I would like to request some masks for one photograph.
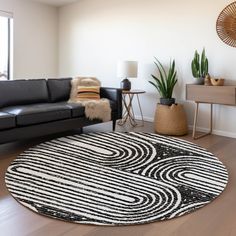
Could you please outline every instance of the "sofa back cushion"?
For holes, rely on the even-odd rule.
[[[71,82],[72,78],[61,78],[59,79],[48,79],[47,82],[48,89],[50,101],[51,102],[67,101],[69,99],[71,88]]]
[[[48,102],[49,99],[48,94],[46,80],[42,79],[39,79],[35,80],[18,80],[0,81],[0,107],[4,107],[18,105],[32,104],[37,103],[41,103]]]

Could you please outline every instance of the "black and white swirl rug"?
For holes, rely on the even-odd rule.
[[[8,188],[14,198],[28,208],[40,214],[70,222],[101,225],[125,225],[149,223],[155,221],[169,219],[191,212],[198,208],[202,207],[220,195],[226,186],[228,179],[227,171],[223,164],[212,154],[195,144],[177,139],[165,137],[150,133],[118,133],[94,133],[65,137],[50,141],[29,149],[19,156],[8,168],[5,179]]]

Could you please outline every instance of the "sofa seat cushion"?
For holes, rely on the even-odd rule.
[[[71,112],[70,108],[65,105],[61,104],[53,103],[46,103],[42,104],[36,104],[21,106],[17,106],[4,108],[2,109],[3,111],[11,114],[16,116],[16,122],[17,126],[23,126],[36,124],[65,119],[71,118]]]
[[[8,129],[13,128],[16,126],[15,117],[16,116],[8,113],[2,112],[0,110],[0,130]]]
[[[71,109],[71,113],[73,118],[80,117],[86,116],[85,115],[85,107],[78,103],[73,103],[61,102],[63,103],[59,103],[64,105]]]

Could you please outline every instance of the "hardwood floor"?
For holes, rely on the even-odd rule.
[[[137,226],[115,227],[91,226],[69,223],[44,217],[32,212],[15,201],[8,192],[5,186],[4,178],[7,167],[19,153],[31,146],[54,137],[49,137],[42,139],[36,139],[29,141],[0,145],[0,236],[60,236],[64,235],[73,236],[148,236],[236,236],[236,143],[236,139],[229,138],[212,135],[194,142],[206,148],[217,156],[224,163],[228,170],[229,174],[229,183],[226,189],[216,200],[204,207],[190,214],[170,220]],[[85,129],[84,132],[111,131],[111,123],[107,124],[102,124],[91,127]],[[117,131],[138,131],[153,132],[152,124],[146,122],[144,127],[140,128],[130,129],[129,127],[117,128]],[[182,139],[193,141],[189,134]]]

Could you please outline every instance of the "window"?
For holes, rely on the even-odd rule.
[[[13,55],[12,51],[13,39],[12,41],[13,29],[13,22],[12,15],[9,13],[4,12],[0,11],[0,79],[8,79],[8,80],[12,78],[12,55]]]

